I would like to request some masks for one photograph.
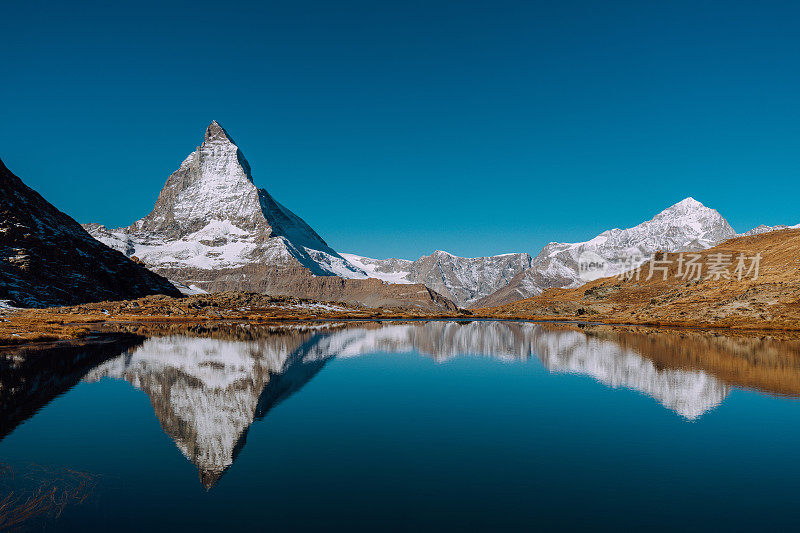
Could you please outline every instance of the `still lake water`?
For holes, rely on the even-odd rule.
[[[383,530],[548,529],[618,530],[623,528],[681,530],[794,529],[800,518],[800,402],[800,342],[686,332],[682,334],[592,326],[475,321],[320,325],[313,328],[260,329],[242,325],[178,335],[168,333],[89,344],[5,350],[0,369],[0,504],[8,496],[5,519],[13,518],[21,505],[33,500],[35,512],[22,523],[23,529],[146,531],[174,530],[313,529]]]

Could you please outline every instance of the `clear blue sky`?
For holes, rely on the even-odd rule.
[[[415,257],[438,248],[468,256],[518,251],[537,252],[546,242],[585,240],[608,228],[631,226],[689,195],[720,211],[739,232],[759,224],[800,223],[800,2],[558,1],[292,1],[243,3],[193,1],[166,6],[153,2],[15,2],[4,5],[0,25],[2,127],[0,131],[0,156],[15,173],[76,220],[124,226],[148,213],[166,178],[201,141],[205,126],[215,118],[234,136],[251,164],[255,181],[310,223],[335,249],[379,257]]]

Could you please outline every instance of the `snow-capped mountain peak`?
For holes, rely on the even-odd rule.
[[[236,145],[236,143],[227,131],[215,120],[213,120],[206,129],[204,138],[206,142],[225,142]]]
[[[169,176],[151,213],[128,227],[111,230],[96,224],[87,225],[86,229],[97,239],[129,256],[135,255],[151,268],[179,281],[202,282],[219,276],[219,270],[265,265],[277,268],[304,268],[316,275],[340,275],[353,278],[365,278],[366,274],[339,255],[303,220],[275,200],[267,191],[256,187],[248,161],[226,130],[214,120],[206,129],[203,143],[182,162],[178,170]]]

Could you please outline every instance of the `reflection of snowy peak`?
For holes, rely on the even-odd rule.
[[[526,253],[505,254],[494,256],[470,258],[460,257],[441,251],[435,251],[432,255],[421,257],[415,261],[399,259],[373,259],[350,254],[341,254],[344,258],[372,277],[393,283],[422,283],[431,289],[452,300],[460,307],[464,307],[508,284],[515,275],[530,267],[532,258]]]
[[[398,353],[417,352],[441,361],[465,355],[485,356],[504,361],[538,358],[549,371],[587,375],[608,386],[630,388],[653,398],[666,407],[691,420],[720,404],[728,394],[730,387],[705,372],[668,367],[614,341],[595,338],[573,329],[518,322],[478,321],[470,323],[435,321],[426,323],[374,324],[367,326],[336,326],[267,336],[255,341],[239,341],[185,336],[153,337],[135,349],[105,362],[87,374],[84,380],[92,382],[105,378],[125,380],[148,395],[162,427],[185,456],[198,467],[201,479],[206,487],[213,486],[233,463],[244,445],[250,425],[266,415],[273,407],[305,385],[333,357],[353,357],[381,352]]]
[[[298,335],[293,337],[272,337],[261,341],[243,342],[187,337],[151,338],[135,351],[112,360],[93,370],[86,378],[90,382],[105,377],[125,380],[148,394],[161,424],[184,455],[198,467],[202,481],[208,487],[214,484],[233,462],[244,444],[249,427],[255,419],[260,418],[272,407],[304,384],[323,367],[328,355],[313,360],[306,357],[303,342],[308,335]]]
[[[577,287],[585,282],[578,276],[578,259],[584,252],[593,252],[609,262],[605,276],[613,276],[643,262],[656,252],[696,251],[709,248],[734,236],[736,232],[717,211],[706,207],[692,198],[687,198],[656,215],[653,219],[628,229],[613,229],[604,232],[589,241],[578,243],[550,243],[535,257],[530,268],[519,274],[506,286],[475,303],[475,307],[487,307],[500,305],[537,295],[549,288],[562,287]],[[626,261],[630,258],[634,263]]]
[[[184,160],[177,171],[170,175],[151,213],[128,227],[111,230],[96,224],[85,225],[86,229],[97,239],[129,256],[136,256],[154,270],[179,281],[198,280],[202,282],[217,276],[212,270],[232,269],[255,264],[283,267],[302,267],[317,275],[342,275],[346,277],[367,277],[364,273],[349,263],[327,245],[319,235],[300,218],[273,199],[266,190],[257,188],[253,181],[249,164],[233,140],[217,122],[212,122],[206,131],[204,142]]]
[[[581,332],[560,332],[541,336],[536,344],[537,351],[543,364],[551,371],[587,375],[606,385],[616,388],[623,387],[639,391],[655,399],[668,408],[688,419],[693,420],[720,404],[729,395],[729,387],[710,375],[699,371],[659,368],[653,361],[642,356],[613,342],[589,338]]]
[[[551,329],[536,324],[492,321],[464,323],[450,322],[430,322],[418,325],[389,325],[374,329],[345,329],[325,338],[317,347],[324,347],[324,353],[333,353],[341,357],[380,352],[416,352],[428,355],[439,361],[464,355],[481,355],[503,360],[538,358],[551,371],[587,375],[609,386],[630,388],[653,398],[685,418],[694,419],[720,404],[728,394],[730,387],[701,371],[660,368],[651,360],[614,342],[590,338],[581,332]]]

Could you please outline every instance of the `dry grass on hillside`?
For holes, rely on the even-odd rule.
[[[458,317],[464,315],[458,312],[450,314],[436,314],[423,310],[415,311],[401,308],[387,309],[377,309],[345,304],[317,302],[298,298],[239,292],[218,293],[177,298],[162,296],[150,296],[134,300],[86,304],[67,307],[42,309],[0,310],[0,344],[19,344],[28,342],[82,338],[91,333],[106,329],[108,325],[131,323],[171,323],[188,325],[224,321],[250,322],[257,323],[355,319]]]

